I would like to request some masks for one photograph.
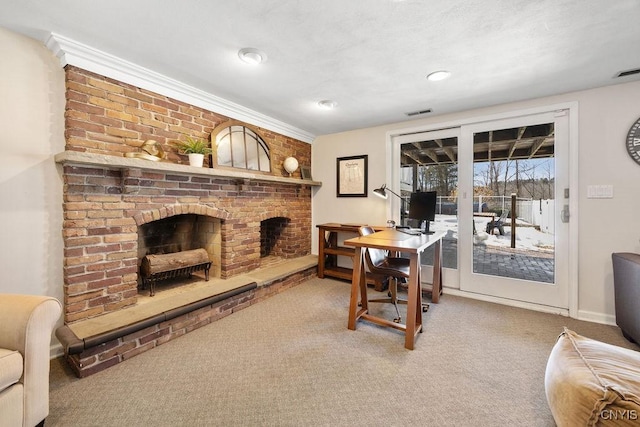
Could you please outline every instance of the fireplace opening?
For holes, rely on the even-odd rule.
[[[292,255],[288,249],[291,245],[288,239],[292,239],[287,228],[290,222],[290,218],[280,217],[275,217],[261,221],[260,228],[260,248],[261,266],[269,265],[290,257],[291,259]]]
[[[221,238],[221,220],[204,215],[190,214],[180,214],[149,222],[138,227],[138,271],[141,271],[141,266],[147,255],[159,255],[198,250],[205,250],[211,263],[207,276],[214,278],[220,278]],[[157,289],[172,288],[193,282],[195,280],[205,280],[205,272],[199,269],[186,275],[180,275],[162,280],[158,284]],[[149,292],[148,286],[144,286],[142,274],[138,274],[138,289],[141,294]]]

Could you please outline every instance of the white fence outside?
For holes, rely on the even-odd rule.
[[[531,206],[532,216],[530,223],[539,226],[542,232],[553,234],[555,229],[555,200],[533,200],[526,203]]]
[[[555,201],[551,199],[541,200],[535,200],[524,198],[516,198],[516,213],[518,219],[532,225],[538,226],[542,232],[553,234],[555,229]],[[494,212],[498,215],[505,209],[510,210],[511,206],[511,196],[474,196],[474,211]],[[457,214],[457,204],[451,201],[446,197],[438,196],[438,208],[437,212],[441,214]]]
[[[542,232],[553,234],[555,229],[555,201],[552,199],[540,200],[536,200],[521,198],[516,198],[516,213],[518,219],[532,225],[538,226]],[[479,205],[485,206],[481,203],[486,203],[490,210],[496,211],[504,209],[509,209],[511,205],[511,198],[508,196],[478,196]]]

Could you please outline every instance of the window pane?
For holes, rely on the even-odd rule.
[[[419,142],[401,144],[401,188],[403,200],[401,215],[402,223],[415,227],[420,226],[419,222],[407,218],[409,209],[408,201],[411,194],[416,191],[437,191],[437,202],[435,220],[429,224],[432,231],[447,231],[442,240],[442,248],[443,252],[442,267],[449,269],[457,269],[458,265],[457,245],[458,241],[457,193],[458,165],[456,156],[450,156],[447,152],[457,152],[458,141],[457,137],[436,139],[426,139]],[[432,265],[434,257],[432,246],[421,255],[421,265]]]
[[[217,161],[218,165],[223,166],[232,166],[231,150],[230,149],[229,136],[225,135],[222,139],[217,142]]]
[[[244,139],[242,138],[242,134],[234,134],[234,137],[232,137],[232,145],[231,143],[233,160],[232,159],[233,167],[240,168],[246,168],[246,163],[245,150]]]
[[[258,136],[250,129],[246,128],[245,130],[247,139],[256,140],[258,139]]]
[[[270,162],[266,152],[264,150],[260,150],[259,154],[260,160],[260,170],[262,171],[266,171],[266,172],[270,171]]]
[[[258,163],[258,146],[257,142],[253,139],[247,138],[247,145],[246,143],[247,151],[247,168],[251,170],[259,170]]]

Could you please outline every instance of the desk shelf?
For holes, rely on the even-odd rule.
[[[328,276],[350,281],[352,280],[353,272],[351,268],[343,267],[338,266],[338,256],[348,257],[353,260],[355,253],[355,248],[352,248],[338,245],[338,233],[344,233],[358,236],[359,225],[351,224],[345,224],[329,223],[327,224],[316,225],[319,231],[318,268],[318,277],[321,278]],[[385,287],[385,278],[367,273],[367,284],[372,285],[378,291],[383,291]],[[384,229],[383,227],[373,227],[378,230]]]
[[[354,253],[354,249],[353,248],[343,247],[325,247],[324,252],[324,254],[329,255],[333,255],[344,256],[353,257]]]
[[[336,266],[332,267],[325,268],[324,272],[324,276],[329,276],[345,280],[351,281],[352,279],[353,270],[351,268],[341,267]],[[375,284],[372,279],[370,284]]]

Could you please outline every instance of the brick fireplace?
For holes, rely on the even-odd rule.
[[[253,175],[186,166],[186,157],[179,155],[170,142],[192,136],[208,139],[212,131],[230,118],[71,66],[67,66],[66,151],[56,158],[63,166],[64,191],[63,210],[65,323],[69,324],[135,306],[139,296],[139,265],[141,257],[150,252],[149,240],[140,231],[162,222],[200,234],[194,241],[169,242],[160,250],[167,251],[194,245],[205,247],[213,261],[212,275],[224,279],[258,268],[265,256],[292,258],[310,254],[311,241],[311,186],[296,182],[282,170],[282,161],[289,156],[295,156],[301,165],[310,165],[311,148],[309,144],[259,128],[257,130],[271,148],[271,175]],[[149,139],[157,141],[168,154],[167,160],[159,163],[125,158],[124,153],[136,151],[142,142]]]

